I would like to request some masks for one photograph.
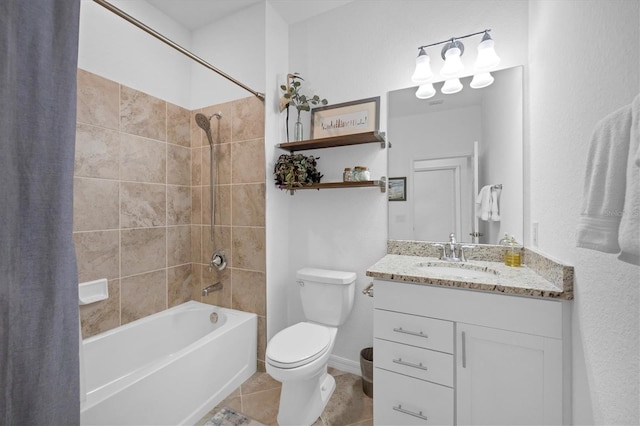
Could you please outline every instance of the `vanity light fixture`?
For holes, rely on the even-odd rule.
[[[434,75],[430,66],[430,58],[425,49],[429,47],[444,44],[441,53],[441,57],[445,61],[440,73],[445,80],[441,90],[443,94],[452,94],[461,91],[463,87],[459,79],[464,71],[464,65],[461,60],[464,50],[464,44],[459,40],[465,38],[483,34],[482,40],[477,48],[478,53],[474,67],[475,74],[469,86],[475,89],[486,87],[493,83],[494,79],[489,71],[499,64],[500,59],[495,52],[493,40],[489,34],[490,28],[486,30],[419,47],[419,53],[416,59],[416,68],[411,78],[413,82],[418,83],[419,87],[415,96],[421,99],[427,99],[435,95],[436,91],[433,86]]]

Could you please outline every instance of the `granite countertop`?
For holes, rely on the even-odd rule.
[[[444,261],[434,257],[390,253],[366,270],[366,275],[370,277],[414,283],[435,285],[516,295],[560,299],[573,299],[573,277],[571,266],[569,279],[553,280],[545,278],[548,274],[524,265],[520,267],[510,267],[501,262],[481,260],[472,260],[462,263]],[[420,266],[425,264],[457,268],[451,275],[441,273],[428,267]],[[474,271],[484,271],[489,273],[480,275]]]

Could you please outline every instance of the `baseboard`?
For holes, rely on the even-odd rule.
[[[359,362],[355,362],[351,360],[333,355],[331,355],[327,366],[337,369],[341,371],[346,372],[360,376],[361,376],[361,370]]]

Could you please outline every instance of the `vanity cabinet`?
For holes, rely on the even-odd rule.
[[[543,424],[570,424],[570,390],[564,383],[569,383],[569,305],[564,301],[512,296],[452,288],[377,279],[374,284],[374,423],[378,425],[423,424],[490,424],[494,425]]]

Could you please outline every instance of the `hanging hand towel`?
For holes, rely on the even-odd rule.
[[[639,147],[640,95],[634,99],[632,105],[626,106],[608,115],[596,125],[589,147],[584,190],[582,212],[578,222],[577,233],[577,246],[609,253],[620,253],[619,259],[631,263],[640,265],[640,168],[636,161]]]
[[[496,222],[500,221],[499,206],[499,201],[501,192],[501,188],[497,188],[494,184],[491,187],[491,208],[490,221]]]
[[[490,220],[491,210],[491,185],[485,185],[480,191],[476,199],[476,216],[480,219],[486,221]]]

